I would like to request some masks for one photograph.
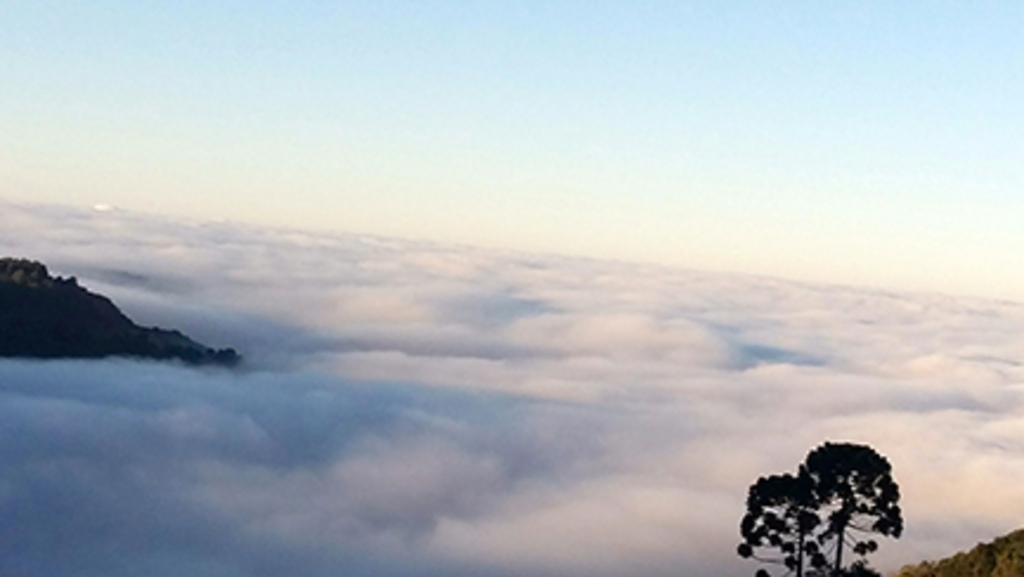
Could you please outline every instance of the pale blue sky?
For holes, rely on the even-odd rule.
[[[83,205],[106,203],[137,211],[307,228],[371,233],[880,286],[1023,298],[1024,130],[1024,5],[1010,2],[277,2],[61,2],[0,0],[0,198]]]

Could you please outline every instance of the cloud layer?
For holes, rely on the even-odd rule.
[[[0,548],[0,573],[44,575],[487,575],[750,575],[755,568],[734,555],[746,489],[759,475],[792,469],[808,450],[827,439],[867,442],[890,458],[903,491],[907,532],[902,540],[884,543],[874,563],[884,569],[957,550],[1017,526],[1024,511],[1024,396],[1021,389],[1024,309],[1016,303],[870,290],[366,237],[254,229],[222,223],[175,222],[125,213],[5,204],[0,209],[0,249],[6,254],[35,258],[111,297],[138,323],[178,327],[203,342],[242,349],[249,365],[238,373],[137,362],[0,362]]]

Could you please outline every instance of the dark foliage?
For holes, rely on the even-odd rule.
[[[0,262],[0,357],[67,358],[95,358],[113,356],[124,356],[157,359],[177,359],[192,364],[213,364],[232,366],[240,362],[240,356],[232,349],[212,349],[194,341],[178,331],[137,326],[107,298],[90,292],[79,286],[74,278],[52,278],[44,264],[22,259],[2,258]]]
[[[816,511],[817,503],[812,479],[802,467],[798,475],[784,474],[760,478],[749,490],[747,502],[748,511],[741,523],[741,534],[744,540],[738,547],[738,554],[743,557],[755,557],[762,561],[780,563],[799,575],[808,561],[813,566],[824,566],[825,560],[814,541],[809,543],[807,539],[822,522]],[[762,548],[777,549],[778,555],[771,557],[756,556],[755,551]]]
[[[848,547],[857,555],[862,557],[877,550],[877,541],[859,536],[876,534],[898,538],[902,534],[903,522],[899,505],[899,489],[891,475],[891,467],[888,461],[868,446],[846,443],[827,443],[809,453],[804,465],[813,479],[822,511],[828,513],[824,531],[818,538],[821,543],[836,539],[834,568],[841,568],[843,551]]]
[[[740,556],[781,565],[799,577],[804,575],[869,577],[877,574],[867,566],[864,556],[877,550],[877,541],[866,536],[879,535],[899,537],[904,526],[898,504],[899,490],[891,475],[891,467],[887,460],[868,446],[845,443],[826,443],[810,452],[796,475],[786,474],[760,478],[749,490],[746,513],[739,527],[743,541],[736,550]],[[843,566],[843,552],[848,549],[859,558],[848,566]],[[767,577],[770,573],[760,568],[756,577]]]

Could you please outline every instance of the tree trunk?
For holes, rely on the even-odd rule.
[[[796,573],[796,577],[803,577],[804,556],[804,552],[805,532],[801,529],[799,533],[798,546],[798,552]]]
[[[839,529],[835,564],[833,574],[837,577],[841,575],[842,567],[842,556],[844,544],[844,540],[845,526]]]

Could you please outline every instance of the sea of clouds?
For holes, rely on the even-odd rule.
[[[139,324],[178,328],[211,346],[239,348],[247,362],[236,371],[134,361],[0,361],[0,574],[42,576],[539,576],[748,576],[757,568],[734,554],[747,488],[760,475],[792,470],[810,449],[829,439],[868,443],[890,459],[902,491],[906,531],[902,540],[885,540],[872,562],[883,570],[950,553],[1020,526],[1024,515],[1024,308],[1018,303],[863,289],[351,235],[329,235],[211,223],[181,222],[129,213],[0,203],[0,254],[36,259],[111,298]]]

